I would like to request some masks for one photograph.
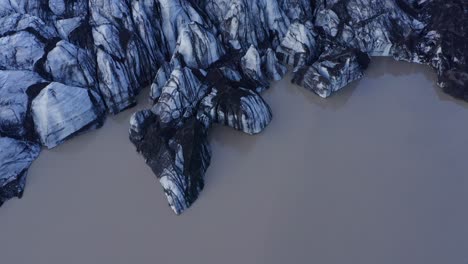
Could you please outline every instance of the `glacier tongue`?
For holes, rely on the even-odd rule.
[[[255,134],[265,130],[272,118],[271,110],[260,94],[267,89],[271,80],[280,80],[290,66],[293,71],[293,82],[326,98],[363,76],[371,56],[390,56],[396,59],[429,65],[437,71],[439,87],[454,97],[468,101],[468,2],[464,0],[313,0],[72,0],[0,0],[0,154],[0,204],[14,196],[21,196],[27,169],[40,152],[40,145],[51,148],[76,135],[101,126],[107,113],[116,114],[136,104],[136,97],[143,87],[151,85],[150,98],[154,105],[149,109],[135,113],[130,120],[130,138],[162,184],[171,208],[179,214],[192,205],[203,188],[203,176],[209,165],[211,154],[207,137],[211,123],[220,123],[249,134]]]

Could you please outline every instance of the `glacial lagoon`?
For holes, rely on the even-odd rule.
[[[107,120],[103,128],[77,137],[52,150],[44,150],[29,172],[26,190],[21,200],[14,199],[4,204],[0,211],[0,255],[3,263],[110,263],[117,264],[140,263],[246,263],[395,264],[466,264],[468,258],[468,103],[458,101],[443,93],[435,84],[436,75],[429,67],[378,58],[373,60],[365,77],[327,99],[322,99],[311,92],[290,83],[290,76],[272,86],[263,96],[273,110],[273,121],[263,134],[252,136],[217,125],[210,134],[213,157],[207,173],[205,188],[194,205],[181,216],[176,216],[168,206],[161,187],[150,169],[128,140],[129,116],[137,110],[149,107],[146,89],[139,98],[139,105]]]

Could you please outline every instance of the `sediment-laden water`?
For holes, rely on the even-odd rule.
[[[365,77],[328,99],[323,99],[304,89],[290,84],[290,76],[275,84],[263,95],[273,110],[274,118],[269,127],[260,135],[250,136],[218,125],[210,135],[213,153],[212,164],[207,173],[205,189],[195,204],[181,216],[176,216],[168,207],[159,183],[128,140],[128,119],[135,110],[145,108],[146,94],[142,95],[138,106],[108,119],[103,128],[75,138],[52,150],[45,150],[30,169],[26,191],[21,201],[15,199],[3,205],[0,215],[0,258],[2,263],[114,263],[224,263],[309,263],[332,264],[352,263],[369,264],[463,264],[468,262],[468,104],[452,99],[435,85],[435,74],[428,67],[375,58]]]

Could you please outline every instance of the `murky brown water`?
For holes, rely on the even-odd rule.
[[[434,83],[435,75],[426,67],[380,59],[374,61],[365,78],[326,100],[290,84],[288,79],[275,84],[265,95],[274,112],[274,120],[264,133],[252,137],[223,127],[216,127],[211,135],[214,157],[206,178],[206,187],[196,204],[181,216],[175,216],[168,207],[159,184],[127,138],[128,120],[133,109],[108,120],[103,128],[74,139],[51,151],[44,151],[30,170],[27,189],[23,199],[9,201],[0,210],[0,263],[64,264],[103,263],[121,264],[138,263],[246,264],[250,263],[391,264],[468,264],[468,104],[455,101],[440,92]]]

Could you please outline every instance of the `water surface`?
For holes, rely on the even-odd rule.
[[[8,201],[0,210],[0,263],[70,264],[97,263],[127,264],[140,263],[246,264],[250,263],[389,264],[468,264],[468,104],[454,100],[440,91],[435,84],[435,75],[428,67],[378,58],[371,65],[366,77],[326,100],[290,83],[288,78],[275,84],[263,95],[273,109],[274,119],[262,135],[251,136],[217,125],[210,135],[213,152],[212,164],[207,173],[205,190],[193,207],[180,216],[175,216],[168,206],[159,183],[128,140],[128,120],[132,112],[145,107],[143,95],[140,106],[108,119],[103,128],[73,139],[55,149],[43,152],[30,171],[24,199]]]

